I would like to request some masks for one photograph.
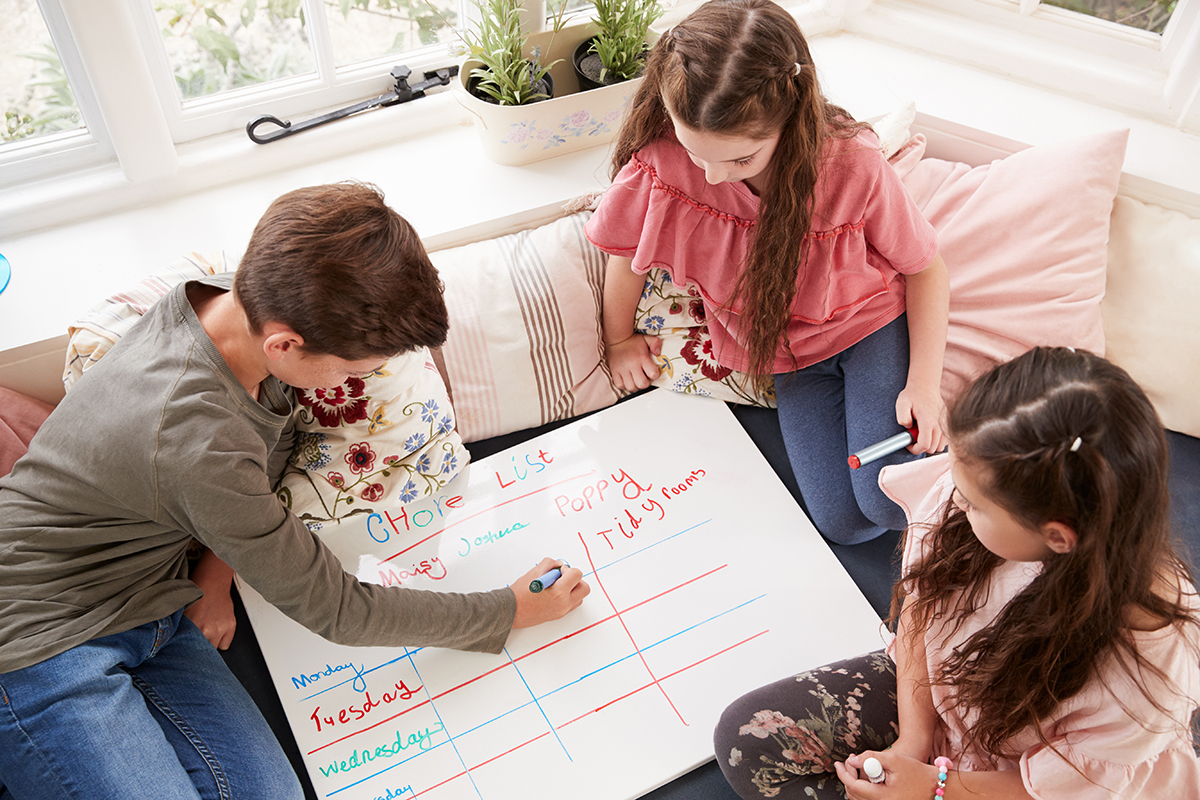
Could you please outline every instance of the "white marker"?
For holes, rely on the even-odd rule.
[[[879,784],[884,783],[885,779],[884,771],[880,762],[875,757],[868,757],[863,764],[863,770],[866,775],[868,780],[873,784]]]

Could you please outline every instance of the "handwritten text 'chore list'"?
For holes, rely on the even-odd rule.
[[[438,495],[327,527],[319,533],[350,572],[366,583],[438,591],[486,591],[516,579],[544,556],[563,558],[582,570],[593,591],[582,607],[558,622],[513,632],[500,656],[426,648],[355,648],[333,645],[297,625],[242,586],[248,612],[318,796],[342,800],[408,798],[523,798],[542,775],[569,783],[572,798],[635,798],[711,758],[711,730],[724,706],[746,691],[797,671],[881,647],[877,617],[735,420],[721,402],[654,391],[472,464]]]

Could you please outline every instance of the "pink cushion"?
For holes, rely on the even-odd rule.
[[[54,409],[51,405],[0,386],[0,476],[8,475],[16,461],[26,453],[29,443],[40,426]]]
[[[1121,130],[1030,148],[980,168],[932,158],[919,160],[923,143],[918,136],[892,160],[914,199],[938,232],[939,248],[951,274],[950,324],[942,389],[948,400],[984,370],[1039,345],[1071,346],[1102,354],[1106,348],[1099,305],[1104,294],[1109,225],[1129,131]]]

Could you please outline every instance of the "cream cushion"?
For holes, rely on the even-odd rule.
[[[1181,213],[1120,196],[1114,206],[1108,250],[1108,288],[1101,306],[1108,358],[1125,369],[1143,386],[1167,428],[1200,438],[1200,221]]]

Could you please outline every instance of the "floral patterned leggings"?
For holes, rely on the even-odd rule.
[[[844,788],[832,764],[860,751],[886,749],[898,736],[895,664],[882,650],[828,665],[764,686],[736,700],[724,712],[713,735],[717,761],[731,787],[745,800],[763,797],[807,798],[846,798]]]

